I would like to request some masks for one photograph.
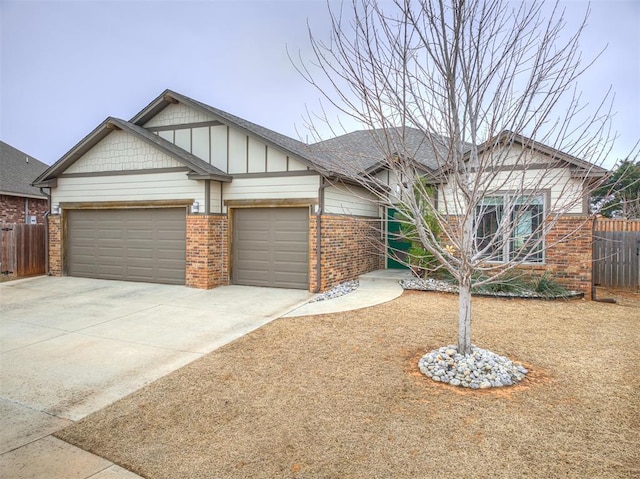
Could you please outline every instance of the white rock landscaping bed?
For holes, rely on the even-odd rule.
[[[421,372],[435,381],[473,389],[482,389],[515,385],[524,379],[528,371],[522,365],[515,363],[503,356],[498,355],[490,351],[473,346],[471,355],[462,355],[457,352],[457,346],[450,345],[428,353],[419,360],[418,365]]]
[[[322,301],[336,298],[350,293],[356,290],[359,286],[359,281],[357,280],[350,281],[344,282],[323,293],[319,294],[309,301],[310,303]]]
[[[423,278],[412,278],[399,281],[404,290],[430,291],[439,292],[458,293],[459,287],[442,280],[438,280],[431,278],[421,279]],[[510,298],[543,299],[555,299],[541,295],[533,291],[524,290],[516,292],[482,292],[478,293],[474,292],[472,294],[476,296],[484,296]],[[556,298],[566,299],[584,297],[583,293],[568,290],[565,294]]]

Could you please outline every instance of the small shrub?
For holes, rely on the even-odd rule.
[[[546,298],[551,298],[566,297],[569,295],[569,291],[555,280],[549,273],[546,272],[540,276],[533,278],[531,286],[533,291]]]
[[[424,278],[431,272],[437,269],[438,261],[434,255],[425,249],[413,243],[407,252],[408,256],[407,257],[411,268],[417,276]]]
[[[530,283],[528,280],[527,276],[521,273],[513,271],[502,275],[494,281],[492,282],[476,288],[473,291],[477,293],[484,293],[521,294],[531,289]]]

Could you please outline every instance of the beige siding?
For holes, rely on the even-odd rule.
[[[384,169],[373,176],[376,180],[389,187],[389,197],[390,201],[394,204],[398,203],[400,199],[398,191],[398,187],[400,182],[396,172],[388,169]]]
[[[265,161],[265,147],[264,143],[258,141],[250,137],[248,145],[248,172],[253,173],[266,172]]]
[[[175,139],[175,144],[186,151],[190,152],[192,151],[191,146],[191,129],[179,129],[174,131]]]
[[[240,173],[247,173],[247,136],[238,130],[230,129],[229,132],[229,174]]]
[[[315,175],[307,176],[277,177],[249,178],[236,178],[230,183],[224,184],[224,200],[250,200],[312,198],[317,198],[319,183],[319,176]]]
[[[196,156],[207,162],[210,162],[210,140],[209,127],[202,127],[198,128],[193,128],[191,131],[191,138],[192,142],[191,149],[192,153]]]
[[[159,131],[158,133],[160,137],[172,143],[176,142],[175,141],[174,130],[171,130],[167,131]]]
[[[289,171],[296,171],[307,170],[308,168],[306,164],[301,161],[298,160],[293,158],[289,158]]]
[[[210,183],[210,213],[222,213],[223,211],[222,207],[221,190],[223,187],[221,183],[212,181]]]
[[[122,131],[114,131],[107,136],[67,169],[64,173],[82,173],[164,168],[183,166],[181,163],[134,136]]]
[[[225,124],[220,126],[215,126],[211,127],[211,164],[225,172],[227,171],[227,142],[228,128]]]
[[[181,103],[169,105],[145,124],[144,127],[155,127],[203,122],[215,120],[213,117],[202,112],[188,107]]]
[[[52,189],[52,202],[59,203],[68,202],[145,201],[179,199],[200,201],[200,205],[204,204],[204,181],[189,180],[183,171],[161,173],[126,175],[63,178],[58,179],[57,187]]]
[[[267,172],[278,172],[287,170],[287,155],[271,147],[268,147],[267,152]]]
[[[352,186],[330,186],[325,189],[325,212],[328,214],[342,214],[359,216],[376,217],[379,215],[379,209],[375,196],[363,188]]]
[[[151,120],[144,127],[171,127],[175,125],[175,129],[155,131],[156,134],[229,174],[237,174],[294,171],[305,171],[309,169],[306,163],[298,159],[288,157],[286,153],[238,129],[224,125],[195,126],[194,128],[179,128],[183,125],[214,121],[213,117],[179,104],[167,107]]]
[[[537,169],[499,172],[482,189],[490,193],[491,191],[500,192],[531,190],[542,191],[548,191],[547,206],[549,213],[553,211],[578,214],[583,213],[583,190],[581,181],[570,177],[570,171],[566,168],[557,168],[553,169]],[[451,182],[444,186],[440,193],[439,209],[453,215],[457,208],[463,208],[456,204],[461,201],[461,195],[455,195],[454,186]]]

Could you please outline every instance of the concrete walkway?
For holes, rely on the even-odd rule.
[[[376,271],[359,276],[359,287],[353,292],[337,298],[305,304],[284,315],[286,317],[325,314],[347,311],[378,305],[392,300],[398,297],[403,293],[403,289],[398,282],[403,279],[408,279],[412,277],[408,270],[391,269]]]
[[[409,276],[407,271],[383,270],[361,276],[358,289],[342,297],[308,304],[312,295],[304,291],[232,286],[205,291],[176,286],[71,278],[42,277],[0,284],[0,467],[0,477],[15,479],[38,478],[63,479],[134,479],[140,477],[108,461],[53,437],[53,433],[124,396],[278,317],[323,314],[363,308],[390,301],[403,293],[398,281]]]

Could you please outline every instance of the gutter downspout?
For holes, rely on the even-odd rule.
[[[51,208],[51,194],[45,193],[44,188],[40,186],[40,192],[47,197],[47,210],[44,214],[45,228],[46,228],[45,237],[45,273],[48,277],[50,275],[49,260],[49,237],[48,218],[50,214]]]
[[[324,190],[328,185],[325,180],[325,176],[321,176],[321,179],[318,191],[318,208],[316,214],[316,285],[313,292],[315,293],[319,293],[321,289],[321,276],[322,272],[321,261],[321,255],[322,251],[321,244],[322,237],[321,230],[321,217],[324,212]]]
[[[596,262],[596,258],[595,249],[593,246],[595,236],[597,219],[597,215],[595,215],[592,224],[592,265],[591,288],[591,293],[592,301],[607,303],[615,304],[616,300],[612,298],[597,298],[596,292],[596,288],[593,271]]]

